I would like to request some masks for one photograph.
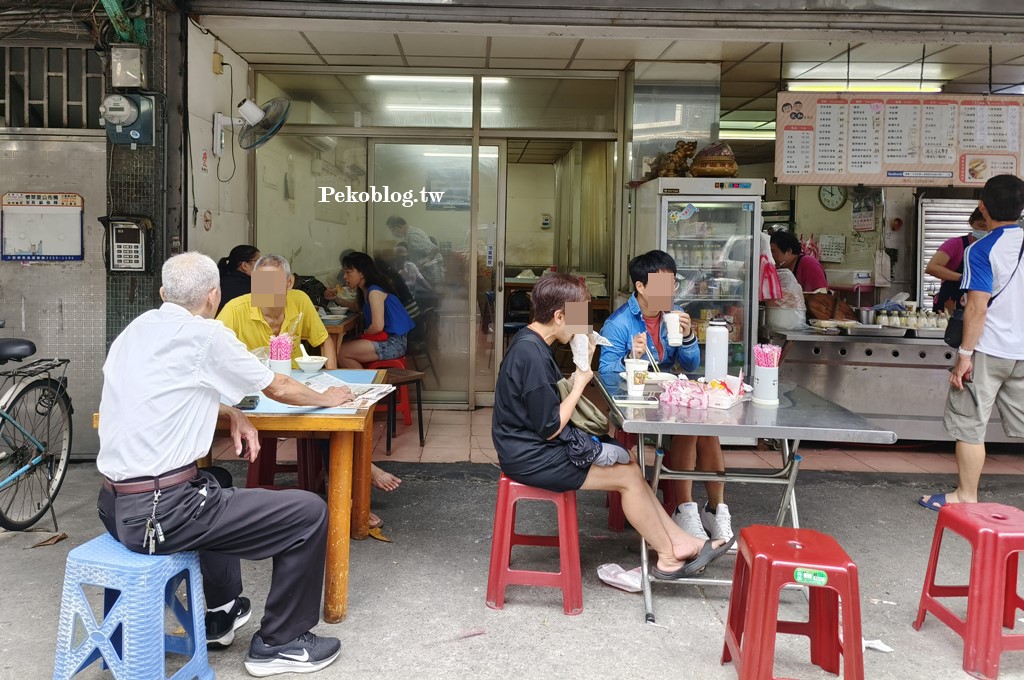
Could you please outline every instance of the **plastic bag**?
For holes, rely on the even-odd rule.
[[[604,583],[628,592],[641,592],[642,588],[642,579],[640,566],[626,572],[619,564],[610,563],[598,566],[598,576]]]
[[[704,410],[708,408],[709,399],[705,384],[683,378],[679,379],[665,384],[659,398],[662,404],[674,406],[681,406],[694,409]]]
[[[778,299],[766,301],[766,306],[776,308],[793,309],[801,311],[806,310],[803,291],[793,272],[786,268],[782,268],[777,270],[778,275],[782,290],[782,296]]]

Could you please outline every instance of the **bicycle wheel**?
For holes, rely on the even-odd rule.
[[[14,397],[6,410],[12,422],[3,420],[0,429],[0,527],[17,531],[28,529],[46,513],[62,485],[66,472],[70,454],[72,433],[71,404],[63,385],[55,379],[43,378],[28,383]],[[35,442],[44,447],[41,452]]]

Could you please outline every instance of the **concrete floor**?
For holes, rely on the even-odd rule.
[[[340,625],[321,625],[316,631],[342,638],[342,658],[317,678],[736,678],[734,667],[719,665],[729,589],[655,584],[657,626],[643,623],[642,597],[602,585],[596,574],[597,565],[613,561],[628,569],[638,565],[636,534],[608,532],[603,494],[583,493],[578,497],[585,611],[577,617],[563,616],[559,592],[549,589],[511,587],[504,611],[492,611],[484,605],[497,470],[489,464],[382,463],[404,479],[401,488],[390,494],[374,492],[374,510],[384,518],[391,544],[370,540],[353,543],[348,619]],[[936,515],[914,504],[915,497],[951,486],[952,475],[802,471],[797,489],[802,524],[835,535],[860,567],[864,637],[885,641],[894,653],[865,652],[866,678],[964,678],[961,640],[930,616],[920,633],[912,627]],[[92,464],[72,465],[57,505],[61,528],[70,538],[53,546],[28,549],[48,532],[0,533],[0,561],[4,565],[0,604],[0,678],[26,680],[51,677],[66,552],[102,531],[94,510],[99,478]],[[248,678],[241,664],[250,635],[256,631],[269,581],[270,562],[243,564],[247,595],[252,599],[254,614],[231,649],[210,654],[218,678]],[[769,521],[780,492],[776,487],[746,486],[729,494],[736,525]],[[776,674],[787,677],[834,678],[809,664],[805,639],[782,636],[778,645]],[[983,499],[1021,506],[1024,492],[1017,477],[988,476]],[[946,582],[966,577],[969,561],[966,542],[949,539],[940,570]],[[519,512],[529,530],[552,530],[554,514],[542,506]],[[1001,678],[1024,678],[1024,651],[1004,653]],[[554,554],[542,548],[525,548],[521,564],[555,565]],[[795,619],[806,606],[800,592],[786,592],[785,607]],[[731,561],[721,560],[708,575],[731,577]],[[110,677],[94,667],[79,678]],[[231,462],[236,481],[244,476],[241,464]]]

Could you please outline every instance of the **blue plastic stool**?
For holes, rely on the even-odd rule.
[[[99,659],[119,680],[162,680],[166,679],[165,654],[172,653],[190,657],[184,665],[170,680],[212,680],[215,672],[209,667],[205,639],[205,607],[198,553],[188,552],[166,555],[143,555],[132,552],[106,533],[69,552],[67,561],[58,634],[54,680],[70,679]],[[104,615],[102,624],[97,622],[82,585],[94,585],[104,589]],[[185,636],[164,634],[165,607],[170,609],[185,632]],[[187,607],[182,605],[175,593],[182,581],[186,583]],[[76,645],[76,627],[85,632]]]

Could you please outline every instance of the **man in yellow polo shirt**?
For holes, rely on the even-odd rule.
[[[216,318],[234,332],[240,341],[250,350],[269,346],[271,337],[283,333],[292,333],[293,345],[293,370],[298,368],[294,359],[301,356],[300,341],[304,340],[314,347],[319,347],[327,359],[325,369],[337,369],[335,344],[329,341],[329,335],[309,297],[305,293],[293,289],[294,279],[287,259],[277,255],[264,255],[257,261],[252,274],[252,293],[238,297],[228,302]]]
[[[304,340],[314,347],[320,347],[322,354],[328,358],[324,369],[331,370],[337,369],[335,342],[328,342],[329,336],[310,299],[305,293],[293,289],[294,280],[287,260],[281,256],[269,254],[261,257],[255,264],[252,274],[252,293],[235,298],[226,304],[216,318],[235,333],[239,340],[250,350],[269,346],[271,336],[293,331],[293,370],[298,368],[294,359],[302,355],[298,342]],[[371,471],[374,486],[388,491],[396,489],[401,480],[373,464]],[[371,512],[370,528],[380,527],[384,522]]]

